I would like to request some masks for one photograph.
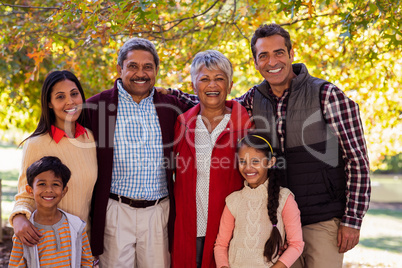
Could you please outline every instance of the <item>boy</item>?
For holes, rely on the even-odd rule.
[[[8,267],[59,267],[63,266],[74,267],[92,267],[92,255],[87,235],[85,229],[85,222],[76,216],[67,213],[57,208],[58,204],[67,192],[68,188],[66,185],[70,178],[71,174],[70,170],[56,157],[46,156],[35,162],[27,169],[27,180],[28,184],[26,187],[27,192],[33,195],[37,209],[32,214],[30,220],[38,229],[42,234],[39,243],[31,248],[24,245],[14,235],[13,240],[13,246]]]

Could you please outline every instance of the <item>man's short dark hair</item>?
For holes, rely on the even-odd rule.
[[[29,186],[33,187],[33,183],[35,178],[40,174],[47,171],[53,171],[55,177],[62,179],[63,189],[64,189],[68,182],[71,176],[71,172],[67,166],[63,164],[59,158],[51,156],[45,156],[28,167],[26,174],[27,180]]]
[[[271,24],[264,24],[259,27],[255,32],[251,40],[251,48],[254,60],[256,60],[256,50],[255,46],[258,39],[260,38],[269,37],[274,35],[278,35],[282,36],[285,40],[285,44],[287,48],[289,55],[292,48],[292,45],[288,31],[287,31],[279,25],[274,23]]]

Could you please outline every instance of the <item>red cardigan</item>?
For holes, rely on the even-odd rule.
[[[196,162],[196,154],[194,146],[195,137],[194,132],[196,125],[196,118],[200,110],[200,105],[197,105],[185,113],[180,116],[177,120],[175,128],[175,142],[174,151],[176,155],[176,177],[174,185],[174,193],[176,204],[176,218],[174,228],[174,233],[172,255],[172,267],[178,268],[185,267],[196,267],[196,244],[197,228],[196,221],[197,217],[196,212],[196,179],[197,175]],[[225,129],[218,138],[212,153],[212,159],[225,159],[221,166],[216,163],[211,163],[209,192],[208,215],[207,228],[204,247],[202,263],[202,267],[216,267],[213,252],[214,244],[218,233],[220,220],[225,204],[225,199],[229,194],[242,188],[243,184],[243,179],[238,171],[235,156],[238,141],[246,134],[251,125],[250,120],[245,108],[234,101],[226,101],[226,106],[232,109],[230,121]],[[188,168],[181,168],[184,161]]]

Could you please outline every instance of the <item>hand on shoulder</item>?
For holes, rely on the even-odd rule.
[[[163,87],[155,87],[156,91],[164,95],[168,95],[171,94],[171,89],[169,88],[167,89]]]
[[[19,214],[15,216],[14,216],[13,220],[14,232],[16,237],[25,245],[30,247],[35,245],[39,242],[40,238],[42,235],[32,223],[28,220],[24,214]]]

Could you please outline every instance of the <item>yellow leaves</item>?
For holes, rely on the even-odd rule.
[[[104,23],[106,24],[96,26],[97,30],[92,32],[91,36],[93,39],[100,38],[102,46],[103,45],[105,45],[109,38],[108,30],[111,28],[111,24],[109,23]]]
[[[77,65],[77,60],[75,58],[71,57],[68,58],[67,57],[65,61],[66,65],[67,67],[68,65],[68,69],[70,69],[75,70]]]
[[[203,30],[206,25],[207,25],[205,20],[201,20],[200,22],[199,20],[198,27],[199,25],[201,32]]]
[[[310,2],[302,2],[302,5],[307,6],[308,9],[308,13],[311,17],[313,14],[314,12],[315,14],[315,9],[313,5],[312,0],[308,1]]]
[[[131,11],[136,4],[138,4],[138,1],[132,1],[126,5],[124,9],[124,11],[129,12],[127,11]]]
[[[51,69],[66,68],[73,70],[86,85],[89,96],[108,87],[117,75],[115,69],[117,53],[124,41],[133,36],[140,36],[155,42],[161,61],[159,77],[160,85],[191,89],[189,66],[196,52],[208,49],[217,49],[229,58],[233,64],[235,88],[232,95],[242,94],[250,87],[263,81],[261,75],[255,70],[250,47],[250,40],[256,28],[264,23],[276,22],[289,31],[293,44],[296,61],[305,63],[312,75],[329,80],[344,90],[347,95],[360,104],[369,144],[369,151],[384,152],[385,148],[402,148],[383,135],[381,131],[389,133],[395,126],[395,120],[401,120],[400,111],[402,96],[400,89],[402,85],[402,49],[389,49],[388,38],[384,38],[384,32],[389,36],[399,34],[394,40],[401,41],[400,31],[389,27],[392,17],[390,12],[383,12],[383,16],[374,18],[377,12],[366,20],[371,23],[349,29],[353,38],[341,44],[340,34],[346,31],[343,26],[345,18],[351,25],[363,22],[355,18],[363,13],[364,1],[268,0],[208,1],[174,0],[170,1],[150,0],[116,0],[111,1],[85,0],[43,1],[43,7],[51,4],[61,8],[50,11],[39,11],[22,13],[10,12],[2,22],[5,27],[0,27],[0,43],[3,49],[0,53],[5,63],[0,83],[1,89],[6,82],[17,81],[11,86],[29,92],[40,89],[38,79],[42,80]],[[371,147],[376,141],[377,134],[383,139],[380,147]],[[38,104],[38,94],[30,94],[31,103]],[[393,14],[395,19],[400,12]]]
[[[88,13],[94,13],[94,12],[96,8],[96,2],[92,3],[89,2],[89,3],[85,1],[86,2],[81,2],[78,6],[79,9],[82,10],[81,15],[81,19],[85,19],[88,15]]]
[[[32,49],[35,50],[31,53],[27,53],[27,56],[35,61],[35,65],[37,66],[42,62],[45,57],[47,53],[45,50],[39,50],[39,51],[35,48]]]
[[[37,70],[38,69],[36,65],[34,69],[32,72],[27,72],[24,74],[25,78],[26,78],[24,82],[27,83],[30,81],[34,81],[35,75],[35,73]]]
[[[238,9],[239,13],[243,16],[246,16],[248,12],[248,7],[247,6],[243,6]]]
[[[35,74],[39,76],[39,72],[38,72],[40,65],[43,61],[50,53],[53,47],[53,43],[52,39],[49,39],[45,40],[41,40],[45,43],[43,43],[43,48],[40,49],[36,48],[32,48],[33,51],[29,53],[26,54],[29,58],[34,60],[35,66],[32,72],[27,72],[23,75],[25,75],[25,81],[23,82],[27,83],[30,81],[34,81],[35,79]]]
[[[9,54],[10,55],[5,56],[4,60],[8,63],[12,61],[13,59],[13,55]]]

